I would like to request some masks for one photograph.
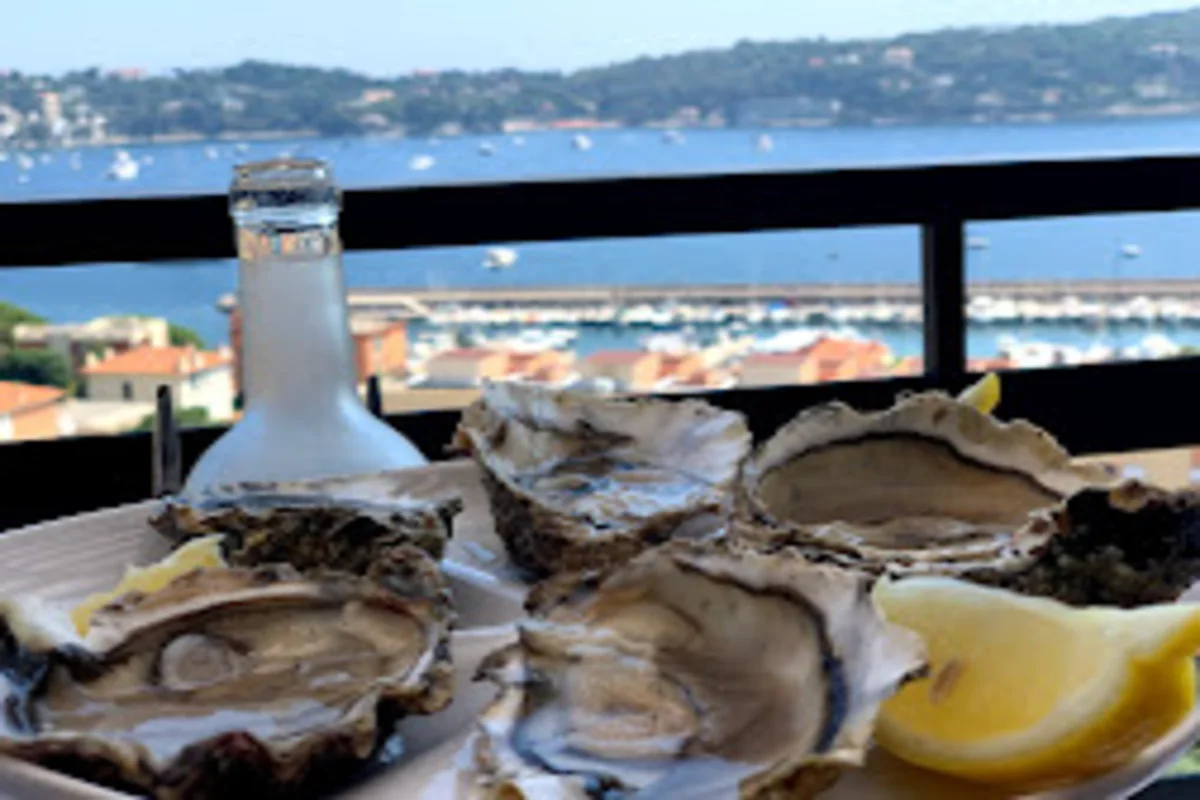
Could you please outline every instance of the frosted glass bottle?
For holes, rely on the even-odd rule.
[[[242,386],[245,401],[243,418],[205,452],[186,480],[184,494],[193,496],[211,486],[243,481],[288,480],[358,474],[416,466],[428,463],[412,444],[367,410],[357,395],[337,223],[340,210],[340,194],[325,163],[312,160],[281,159],[237,166],[230,196],[239,262],[238,306],[242,325]]]

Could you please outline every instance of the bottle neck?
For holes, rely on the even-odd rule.
[[[242,317],[242,348],[243,382],[247,414],[274,407],[294,413],[320,413],[345,402],[358,403],[342,271],[340,242],[335,222],[284,229],[248,220],[237,226],[239,265],[239,306]]]

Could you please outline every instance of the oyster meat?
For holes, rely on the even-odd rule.
[[[1031,513],[1054,506],[1074,493],[1091,486],[1113,485],[1113,476],[1103,467],[1077,465],[1049,434],[1025,421],[1004,423],[940,392],[908,396],[880,413],[861,412],[839,402],[806,410],[772,437],[747,462],[739,487],[735,534],[764,547],[797,547],[813,558],[869,571],[954,573],[984,565],[1000,570],[1019,569],[1046,538],[1027,526]]]
[[[673,402],[647,398],[617,399],[550,390],[524,383],[487,384],[480,399],[463,413],[456,442],[475,457],[481,469],[497,531],[515,564],[533,578],[625,562],[646,548],[684,532],[699,533],[718,528],[752,439],[742,416],[693,400]]]
[[[474,750],[478,780],[497,796],[508,798],[681,797],[810,798],[832,784],[844,769],[861,764],[879,703],[924,669],[924,648],[915,633],[887,624],[875,610],[864,575],[809,563],[794,553],[766,555],[711,543],[675,542],[645,553],[601,580],[543,599],[540,617],[520,624],[518,643],[486,658],[480,672],[500,686],[497,700],[482,714]]]
[[[1194,491],[1169,492],[1131,481],[1113,489],[1087,489],[1029,523],[1038,537],[1047,540],[1031,564],[1017,572],[982,569],[964,577],[1031,595],[1046,596],[1076,606],[1106,605],[1128,607],[1173,602],[1200,580],[1200,494]]]
[[[15,603],[0,607],[0,691],[7,711],[0,720],[0,752],[108,786],[162,798],[269,797],[330,789],[362,766],[389,735],[400,716],[432,713],[448,705],[453,683],[448,647],[453,612],[437,566],[421,552],[392,554],[398,580],[386,591],[373,581],[337,572],[303,576],[287,565],[191,572],[151,595],[130,594],[96,613],[87,641],[73,641]]]
[[[243,483],[213,489],[196,498],[174,497],[164,500],[149,522],[154,528],[175,541],[218,533],[225,534],[226,557],[232,564],[250,566],[268,563],[289,563],[301,570],[325,567],[363,574],[380,553],[399,544],[413,544],[440,561],[452,532],[452,520],[463,508],[458,496],[427,500],[413,498],[405,492],[405,473],[385,473],[373,476],[278,483]]]

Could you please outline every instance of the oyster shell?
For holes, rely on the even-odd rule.
[[[132,594],[95,614],[91,635],[82,643],[53,632],[18,605],[0,606],[0,694],[5,694],[7,714],[0,718],[0,752],[106,785],[164,798],[277,796],[335,786],[371,757],[401,716],[436,712],[448,704],[453,682],[448,650],[452,610],[436,565],[423,553],[411,548],[377,569],[397,575],[389,592],[368,579],[333,573],[303,577],[286,565],[190,572],[152,595]]]
[[[174,541],[217,533],[225,534],[226,557],[231,564],[251,566],[267,563],[289,563],[302,570],[324,567],[363,574],[380,553],[399,544],[413,544],[440,561],[452,532],[452,518],[462,510],[462,502],[457,496],[425,501],[405,494],[405,473],[385,473],[372,476],[293,482],[244,483],[215,488],[197,498],[175,497],[165,499],[150,520],[150,525]]]
[[[501,687],[497,700],[482,716],[474,754],[480,781],[501,797],[686,797],[809,798],[833,783],[844,769],[861,764],[879,703],[924,669],[924,648],[915,634],[882,621],[873,604],[863,575],[809,563],[794,554],[770,555],[679,541],[643,554],[600,581],[550,599],[540,618],[520,624],[518,643],[486,658],[480,672]]]
[[[906,397],[882,413],[861,412],[839,402],[806,410],[762,446],[746,464],[739,486],[735,535],[762,546],[799,548],[811,557],[870,572],[957,572],[984,564],[1000,570],[1019,569],[1046,540],[1042,532],[1024,528],[1032,512],[1054,506],[1068,496],[1089,486],[1112,485],[1112,475],[1103,467],[1077,465],[1049,434],[1025,421],[1002,422],[944,394],[933,392]]]
[[[1200,494],[1194,491],[1168,492],[1132,481],[1113,489],[1086,489],[1029,523],[1039,537],[1048,537],[1032,563],[1016,572],[987,569],[969,573],[964,577],[1031,595],[1047,596],[1077,606],[1108,605],[1131,607],[1174,601],[1200,580]]]
[[[486,385],[481,399],[464,411],[455,441],[479,462],[497,530],[516,566],[534,577],[623,563],[648,547],[689,529],[693,534],[717,527],[728,506],[739,467],[749,450],[751,438],[743,417],[695,400],[672,402],[648,398],[617,399],[548,390],[537,386],[507,383]]]

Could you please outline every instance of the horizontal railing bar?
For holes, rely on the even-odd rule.
[[[1187,388],[1200,366],[1200,357],[1165,361],[1139,362],[1007,372],[1003,378],[1002,418],[1026,418],[1048,429],[1072,452],[1083,455],[1200,444],[1200,419]],[[0,447],[0,485],[10,488],[13,501],[0,505],[0,529],[146,498],[151,494],[151,436],[145,433],[20,443]],[[717,405],[746,413],[756,439],[765,439],[805,407],[840,399],[858,408],[884,408],[899,394],[931,387],[927,377],[875,381],[722,391],[701,395]],[[389,422],[413,441],[432,460],[444,458],[460,414],[453,410],[389,416]],[[183,431],[182,458],[185,470],[221,432],[219,427]],[[966,376],[948,389],[957,390],[972,376]]]
[[[494,243],[891,225],[919,225],[934,221],[948,209],[963,220],[990,220],[1132,212],[1160,212],[1200,208],[1200,157],[1174,155],[1090,160],[1059,160],[797,171],[451,184],[346,191],[342,233],[348,249],[381,250]],[[0,203],[0,230],[4,231],[0,267],[232,257],[233,245],[224,195]]]

